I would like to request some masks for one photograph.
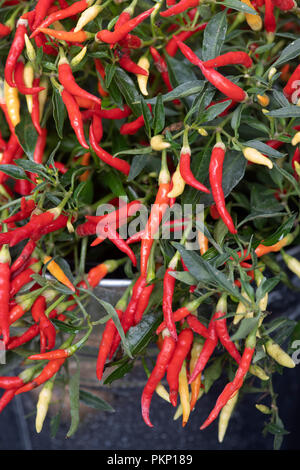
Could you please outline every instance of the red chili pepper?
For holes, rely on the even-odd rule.
[[[33,29],[36,29],[41,23],[44,19],[54,0],[38,0],[38,1],[35,8],[35,15],[33,25]]]
[[[161,75],[163,80],[167,87],[168,91],[172,91],[173,89],[172,85],[171,85],[168,71],[167,64],[165,60],[153,46],[150,46],[150,52],[153,58],[155,65],[157,69]]]
[[[290,77],[287,83],[283,89],[283,91],[286,97],[289,98],[290,98],[293,93],[297,90],[299,84],[300,76],[300,64],[299,64],[294,71]]]
[[[195,28],[194,30],[183,31],[175,35],[167,44],[165,48],[165,50],[169,56],[174,57],[179,47],[177,42],[178,40],[182,42],[186,41],[189,37],[193,36],[197,32],[205,29],[207,25],[207,23],[203,23]]]
[[[269,33],[274,33],[276,30],[276,19],[274,13],[274,4],[272,0],[266,0],[264,1],[265,5],[265,11],[264,22],[265,30]]]
[[[167,381],[169,385],[169,395],[172,406],[177,406],[177,401],[179,381],[179,373],[181,369],[184,360],[188,354],[192,345],[194,336],[192,330],[187,327],[180,332],[174,353],[170,362],[169,363],[167,371]]]
[[[80,0],[71,5],[59,10],[52,13],[44,20],[40,23],[38,29],[32,33],[31,38],[35,36],[41,28],[45,28],[52,24],[53,22],[68,18],[84,11],[90,4],[91,3],[87,0]]]
[[[98,114],[94,113],[92,120],[93,133],[95,137],[95,139],[98,144],[101,142],[103,135],[103,130],[102,119]]]
[[[178,45],[185,57],[193,64],[199,67],[202,73],[207,80],[211,83],[220,91],[227,96],[235,101],[240,102],[244,101],[247,97],[247,93],[234,83],[229,80],[214,69],[205,67],[203,63],[191,49],[182,42],[178,41]]]
[[[20,387],[25,384],[24,383],[23,381],[20,377],[16,376],[1,376],[0,379],[0,388],[6,389],[7,390]]]
[[[190,376],[189,383],[193,382],[196,378],[204,369],[216,346],[217,346],[218,340],[215,323],[212,318],[209,324],[208,329],[208,335],[194,369],[192,375]]]
[[[27,343],[37,336],[38,335],[40,330],[38,324],[33,324],[35,325],[30,326],[22,335],[14,337],[11,337],[7,345],[7,350],[13,350]]]
[[[103,374],[104,366],[112,345],[117,330],[113,320],[111,318],[106,324],[105,328],[103,332],[99,348],[97,363],[96,368],[96,374],[99,381],[102,379]],[[123,314],[122,310],[117,309],[116,311],[118,315],[119,319],[121,319]]]
[[[47,134],[47,128],[41,128],[41,134],[38,136],[34,152],[33,158],[34,162],[41,164],[43,163],[43,159],[44,151],[46,146]]]
[[[9,139],[1,159],[1,164],[10,164],[15,156],[15,155],[17,151],[20,147],[18,140],[14,133],[12,133]],[[0,172],[0,184],[1,184],[7,179],[7,175],[1,171]]]
[[[101,100],[92,94],[83,89],[77,84],[73,75],[72,70],[66,58],[62,57],[58,64],[58,77],[60,82],[63,86],[66,91],[72,95],[80,96],[80,97],[89,99],[94,102],[101,107]]]
[[[217,208],[215,204],[214,204],[210,206],[210,213],[211,217],[215,220],[218,220],[220,217],[220,215]]]
[[[115,168],[123,173],[124,173],[127,177],[130,171],[130,166],[128,162],[124,160],[118,159],[120,158],[115,158],[99,146],[95,138],[93,126],[90,126],[90,132],[89,134],[90,144],[92,148],[95,152],[98,157],[105,163],[114,168]]]
[[[178,3],[167,10],[160,12],[160,16],[167,17],[183,13],[189,9],[189,8],[193,8],[197,6],[200,2],[200,0],[180,0]]]
[[[76,102],[72,95],[65,89],[62,90],[61,96],[64,103],[67,109],[68,114],[71,125],[77,137],[78,141],[83,148],[89,149],[88,145],[85,138],[83,126],[83,122],[79,107]]]
[[[180,173],[185,183],[201,191],[206,193],[210,193],[209,189],[207,188],[196,179],[193,174],[190,167],[191,154],[191,150],[189,146],[184,145],[181,150],[180,157],[180,163],[179,161],[180,169]]]
[[[155,390],[157,386],[164,376],[169,363],[173,355],[175,349],[176,343],[172,337],[166,335],[164,338],[162,347],[158,355],[155,366],[149,377],[147,382],[143,390],[141,400],[142,415],[145,422],[148,426],[153,427],[149,417],[150,407],[152,397]]]
[[[103,81],[105,80],[105,69],[103,65],[100,60],[101,59],[94,59],[94,61],[96,69]],[[99,94],[103,97],[108,96],[108,92],[105,90],[103,88],[100,80],[98,80],[98,90]]]
[[[134,317],[140,296],[142,293],[146,285],[146,276],[141,276],[137,280],[134,285],[131,298],[125,311],[122,317],[121,324],[125,335],[130,327],[134,325]],[[120,336],[121,335],[117,334],[114,339],[110,352],[109,357],[111,359],[118,347],[120,342]]]
[[[143,115],[141,115],[135,120],[128,123],[123,124],[120,129],[120,133],[123,135],[132,135],[136,134],[139,129],[144,126],[144,119]],[[151,112],[152,112],[152,108],[151,104],[149,104],[147,105],[150,111]]]
[[[0,400],[0,414],[6,406],[11,402],[14,397],[16,392],[18,389],[19,388],[14,388],[5,391]]]
[[[60,369],[64,363],[66,359],[64,358],[62,359],[58,359],[50,361],[48,363],[44,368],[40,374],[32,381],[28,383],[24,386],[20,388],[16,391],[16,394],[20,394],[31,390],[35,388],[44,383],[55,375]]]
[[[253,355],[255,350],[255,335],[250,334],[246,341],[246,346],[243,353],[239,366],[233,381],[227,384],[217,400],[215,406],[206,420],[200,428],[202,430],[211,424],[217,417],[222,408],[225,406],[229,399],[231,399],[241,387],[243,383],[244,378],[248,371],[251,364]]]
[[[214,317],[216,332],[223,346],[236,361],[239,364],[241,360],[241,357],[235,345],[231,340],[228,332],[226,322],[226,318],[220,318],[226,315],[227,308],[226,301],[226,296],[222,296],[219,301],[216,308],[216,312],[214,315]]]
[[[24,197],[21,199],[20,210],[20,211],[13,215],[3,220],[2,223],[6,223],[6,224],[23,220],[29,217],[34,209],[35,209],[36,205],[33,199],[26,200]]]
[[[2,38],[8,36],[10,34],[12,30],[10,26],[6,26],[5,24],[0,23],[0,38]]]
[[[208,332],[207,328],[203,325],[195,315],[192,315],[188,314],[188,317],[187,315],[186,320],[189,326],[192,330],[194,332],[200,335],[205,338],[209,337],[208,336]]]
[[[279,8],[283,11],[288,11],[293,9],[297,7],[297,5],[295,1],[293,0],[273,0],[273,3]]]
[[[34,320],[39,326],[41,338],[41,353],[45,353],[45,349],[52,349],[55,345],[56,331],[54,326],[50,320],[49,320],[45,314],[46,304],[46,300],[44,296],[39,296],[35,301],[32,307],[32,316]]]
[[[140,296],[137,304],[135,313],[134,318],[134,323],[137,324],[141,322],[144,313],[149,303],[149,300],[151,295],[154,288],[154,284],[150,284],[144,288]]]
[[[172,303],[176,280],[175,277],[170,274],[175,271],[174,269],[169,267],[166,271],[164,276],[163,287],[163,300],[162,305],[164,320],[169,331],[174,340],[177,341],[177,335],[176,328],[173,316]]]
[[[124,48],[133,49],[137,49],[142,47],[143,43],[139,37],[135,35],[131,34],[127,34],[125,38],[120,41],[119,40],[119,45]]]
[[[234,226],[232,219],[225,206],[225,200],[222,187],[222,180],[223,164],[225,153],[225,147],[223,143],[219,142],[213,148],[209,168],[209,177],[211,188],[212,194],[219,214],[231,233],[236,235],[237,231]]]
[[[8,248],[5,244],[0,251],[0,303],[1,307],[0,310],[0,327],[2,332],[3,338],[4,343],[7,344],[9,339],[9,302],[10,280],[10,256]]]
[[[98,110],[98,109],[94,111],[96,113],[101,117],[105,119],[110,119],[114,120],[121,119],[125,118],[131,115],[132,113],[131,109],[126,105],[125,104],[123,109],[115,108],[105,110],[105,109]]]
[[[23,271],[12,280],[10,284],[10,288],[9,292],[10,298],[12,298],[20,291],[22,287],[31,282],[32,280],[31,276],[35,274],[40,271],[41,266],[41,262],[37,262],[30,267]]]
[[[122,68],[130,73],[143,75],[147,76],[150,74],[146,70],[139,66],[134,62],[132,61],[128,52],[124,52],[126,53],[119,53],[119,64]]]
[[[18,59],[22,52],[25,44],[25,35],[27,31],[28,21],[21,17],[18,21],[16,25],[16,30],[12,44],[8,53],[7,59],[5,64],[4,73],[5,79],[9,86],[16,87],[13,76],[14,72]]]
[[[40,118],[39,101],[38,94],[34,94],[32,97],[32,109],[31,116],[32,122],[36,130],[39,135],[42,135],[42,130],[40,124]],[[34,87],[38,87],[40,82],[40,78],[35,78],[33,81],[33,85]]]
[[[253,63],[251,58],[250,58],[248,54],[242,51],[235,51],[233,52],[229,52],[207,61],[204,61],[203,64],[206,68],[214,68],[229,65],[234,65],[239,64],[249,68],[251,67]]]
[[[297,147],[292,158],[292,162],[291,162],[293,170],[294,170],[294,177],[297,181],[299,180],[299,176],[297,172],[296,173],[295,164],[296,162],[300,164],[300,151],[298,147]]]
[[[171,187],[170,181],[166,182],[161,182],[157,194],[154,205],[152,206],[150,214],[145,229],[145,235],[141,242],[140,263],[140,267],[141,275],[146,275],[147,271],[147,265],[153,243],[153,239],[154,235],[158,229],[163,216],[169,204],[168,192],[169,194]]]
[[[97,40],[105,42],[105,43],[114,44],[120,41],[126,37],[128,33],[138,26],[142,22],[151,14],[154,8],[152,8],[142,13],[136,17],[131,19],[127,22],[123,24],[116,30],[112,32],[107,30],[103,30],[99,31],[96,35]]]
[[[105,226],[104,231],[100,233],[100,235],[98,231],[100,238],[106,235],[109,240],[113,242],[118,249],[127,255],[132,262],[133,266],[136,266],[137,261],[135,255],[128,245],[124,242],[126,241],[120,237],[119,233],[115,230],[114,230],[109,224]]]
[[[55,56],[55,58],[58,54],[58,49],[55,48],[56,46],[52,40],[46,39],[45,35],[41,33],[38,33],[35,37],[34,39],[37,47],[42,47],[44,54],[49,55]],[[50,45],[49,42],[53,43],[53,46]]]
[[[42,87],[32,87],[30,88],[25,86],[24,81],[24,64],[22,61],[18,61],[15,68],[14,73],[14,78],[16,86],[18,89],[20,93],[27,95],[27,94],[31,95],[36,94],[45,89]]]

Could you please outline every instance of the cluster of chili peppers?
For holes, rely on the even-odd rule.
[[[157,265],[157,240],[166,227],[173,233],[184,230],[181,243],[184,247],[194,222],[186,216],[167,223],[164,217],[188,187],[195,189],[203,197],[211,197],[205,216],[223,223],[230,234],[237,235],[237,220],[226,204],[224,190],[224,167],[230,157],[223,136],[229,137],[222,127],[232,112],[252,102],[244,88],[255,61],[257,44],[247,51],[238,50],[222,53],[209,60],[203,60],[185,43],[207,28],[208,23],[199,21],[199,0],[167,0],[165,11],[159,1],[153,8],[137,13],[138,1],[133,0],[105,30],[98,16],[112,1],[77,0],[70,5],[64,0],[38,0],[31,10],[16,0],[17,9],[0,28],[0,38],[8,39],[13,32],[0,85],[0,106],[7,130],[4,138],[0,132],[0,197],[5,207],[2,212],[0,242],[0,333],[7,350],[32,345],[38,349],[28,356],[31,366],[16,377],[0,377],[0,385],[5,391],[0,400],[0,413],[15,395],[43,386],[38,403],[37,430],[41,430],[49,404],[56,374],[63,370],[64,363],[87,342],[93,326],[89,319],[87,330],[76,344],[72,333],[65,342],[61,342],[60,325],[72,325],[77,307],[83,309],[85,322],[88,316],[80,300],[107,275],[129,260],[131,264],[133,280],[107,320],[101,338],[97,357],[96,376],[101,381],[108,363],[117,359],[126,334],[139,325],[153,305],[162,311],[162,321],[155,331],[159,352],[152,372],[144,365],[148,378],[141,397],[142,416],[146,424],[152,427],[149,408],[155,391],[175,407],[180,399],[178,410],[184,427],[205,388],[205,373],[215,351],[227,353],[224,362],[230,360],[234,376],[224,389],[201,429],[205,428],[220,415],[220,435],[222,440],[240,389],[248,373],[267,381],[264,371],[252,364],[261,318],[242,343],[232,341],[227,320],[227,293],[212,289],[197,298],[197,285],[189,285],[189,301],[175,310],[178,285],[176,275],[192,275],[179,251],[165,257],[165,266]],[[122,237],[122,229],[153,195],[147,190],[141,198],[136,189],[132,190],[130,201],[100,215],[88,210],[80,215],[73,192],[75,178],[81,186],[90,180],[93,159],[97,164],[96,170],[109,176],[109,186],[119,195],[135,170],[129,160],[131,152],[123,159],[106,151],[115,136],[107,129],[114,120],[121,136],[139,136],[140,131],[146,131],[147,141],[139,140],[139,151],[161,158],[153,202],[144,227],[132,236]],[[220,105],[224,108],[216,117],[218,123],[213,136],[209,135],[210,126],[196,127],[185,122],[157,125],[160,130],[153,135],[149,131],[149,122],[157,120],[158,99],[146,101],[152,89],[157,97],[171,104],[170,116],[184,106],[184,93],[178,98],[171,95],[177,84],[172,76],[168,61],[175,56],[185,61],[218,98],[205,104],[207,115]],[[241,274],[243,269],[248,282],[260,286],[262,275],[255,262],[263,256],[280,251],[284,261],[293,273],[300,275],[299,263],[282,250],[295,239],[295,235],[287,234],[271,246],[262,240],[251,253],[241,245],[221,265],[235,261],[235,272],[231,274],[232,287],[240,294],[232,326],[242,319],[265,314],[267,306],[267,293],[260,301],[258,310],[253,312],[253,303],[243,288],[245,280]],[[74,280],[55,256],[53,237],[67,231],[83,244],[93,235],[92,248],[104,242],[124,253],[125,258],[98,263],[84,276],[82,271]],[[277,28],[276,9],[288,12],[295,8],[295,0],[241,0],[249,9],[232,21],[232,26],[246,21],[253,31],[266,30],[268,43],[272,42]],[[49,129],[46,124],[51,104],[48,95],[50,83],[53,89],[54,120],[58,131],[59,115],[67,115],[75,135],[72,141],[77,153],[66,165],[51,156],[45,166]],[[36,165],[31,172],[25,165],[22,178],[17,172],[18,161],[27,161],[28,150],[19,130],[24,115],[23,100],[37,136],[30,160]],[[213,138],[205,179],[200,182],[192,167],[198,156],[194,146],[196,130],[202,139]],[[273,168],[273,160],[256,148],[228,137],[248,162]],[[114,79],[115,67],[136,83],[137,94],[133,97],[123,88],[126,104],[121,102]],[[295,366],[291,358],[269,338],[265,346],[268,355],[280,364],[290,368]],[[299,127],[294,126],[295,136],[285,135],[296,148],[291,163],[295,181],[300,178]],[[286,81],[283,92],[287,100],[292,101],[300,73],[299,64]],[[203,230],[196,228],[200,254],[205,261],[211,240],[204,224]],[[217,302],[210,319],[199,320],[196,310],[210,296]],[[86,71],[78,66],[86,60],[86,53],[93,64],[87,92],[85,88]],[[58,203],[55,191],[60,189],[60,177],[73,186]],[[256,94],[255,100],[267,113],[270,100],[267,95]],[[275,151],[285,143],[271,138],[264,143]],[[239,75],[228,78],[218,70],[224,67],[239,71]],[[166,38],[160,43],[160,22],[167,24]],[[44,205],[43,186],[55,192]],[[142,30],[151,27],[154,39],[148,43]],[[26,331],[13,337],[10,331],[20,324]],[[183,137],[179,145],[172,143],[172,129],[179,131],[174,140]],[[162,300],[157,302],[154,295],[157,287],[162,290]],[[71,30],[66,30],[62,20],[74,25]],[[116,188],[116,175],[121,176],[120,187]],[[41,167],[47,170],[46,176],[41,177]],[[166,377],[168,392],[161,382]],[[18,254],[11,259],[12,247]],[[13,202],[14,193],[22,197]],[[118,147],[118,155],[127,153]],[[81,166],[77,175],[76,162]],[[47,186],[48,176],[53,187]]]

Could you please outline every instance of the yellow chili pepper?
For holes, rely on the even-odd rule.
[[[199,128],[198,129],[198,133],[203,136],[208,136],[208,132],[202,127],[201,127]]]
[[[77,32],[83,29],[86,24],[87,24],[96,18],[101,11],[102,11],[103,7],[99,5],[93,5],[88,8],[81,14],[75,27],[74,32]]]
[[[157,151],[161,151],[170,147],[170,143],[164,141],[164,139],[163,135],[157,135],[153,137],[152,137],[150,141],[150,144],[153,150]]]
[[[44,109],[47,99],[49,84],[48,80],[46,76],[43,76],[40,81],[40,86],[45,88],[43,89],[45,90],[40,91],[38,96],[39,104],[39,111],[40,121],[42,118]]]
[[[141,92],[144,96],[148,96],[147,86],[149,75],[149,73],[146,77],[145,75],[137,74],[137,79],[139,88]],[[146,56],[142,56],[139,60],[137,64],[139,66],[144,69],[144,70],[149,71],[150,66],[150,62],[148,58]]]
[[[25,34],[25,40],[26,52],[28,57],[31,62],[35,62],[36,58],[36,53],[34,48],[27,34]]]
[[[255,407],[262,413],[268,415],[272,413],[271,409],[265,405],[261,404],[256,404]]]
[[[50,273],[60,282],[66,286],[74,292],[75,292],[75,287],[67,277],[63,271],[60,267],[50,256],[44,255],[43,258],[43,264],[47,264],[47,268]]]
[[[37,409],[36,420],[35,424],[37,433],[40,433],[42,429],[44,421],[46,417],[49,405],[51,401],[52,396],[52,392],[54,384],[54,380],[50,380],[46,382],[46,383],[39,394],[39,396],[37,404]]]
[[[255,364],[251,364],[249,370],[250,373],[255,376],[264,381],[269,380],[269,377],[262,368]]]
[[[253,31],[259,31],[262,29],[263,23],[261,18],[259,14],[253,14],[245,13],[245,17],[248,24]],[[253,6],[250,1],[251,0],[241,0],[241,1],[256,12],[255,8]]]
[[[276,343],[272,340],[268,340],[265,346],[266,351],[270,357],[272,357],[276,362],[285,367],[290,368],[294,368],[295,364],[292,358]]]
[[[198,340],[194,340],[193,345],[191,351],[191,356],[189,365],[189,367],[190,376],[193,372],[196,364],[203,347],[203,342],[202,342]],[[191,411],[193,410],[199,396],[199,392],[201,388],[201,374],[199,374],[195,380],[191,383],[191,394],[190,407]]]
[[[83,59],[86,54],[87,50],[87,46],[86,46],[81,49],[81,51],[75,56],[74,56],[70,63],[71,66],[74,67],[80,63]]]
[[[156,388],[155,390],[156,392],[161,398],[170,403],[169,394],[165,387],[160,383],[159,383]]]
[[[182,410],[182,426],[184,427],[186,424],[189,418],[190,412],[190,400],[188,383],[186,365],[186,361],[184,361],[181,368],[179,375],[179,388],[178,388]]]
[[[271,68],[268,74],[268,80],[271,80],[276,73],[277,73],[277,69],[275,67],[271,67]]]
[[[24,82],[26,86],[26,87],[31,88],[33,84],[34,76],[34,70],[33,65],[29,62],[25,64],[24,71]],[[26,100],[27,104],[28,111],[31,115],[32,111],[33,103],[33,99],[32,95],[25,95]]]
[[[299,144],[300,140],[300,132],[297,132],[293,137],[291,142],[293,146],[297,146],[295,145]]]
[[[261,311],[265,311],[267,309],[268,301],[268,293],[266,293],[263,298],[259,301],[259,306],[261,310]],[[257,286],[259,287],[263,279],[263,275],[259,269],[255,270],[255,278]]]
[[[246,159],[251,162],[254,163],[266,166],[270,169],[274,168],[273,167],[273,164],[271,160],[256,149],[249,147],[245,147],[243,150],[243,154]]]
[[[284,261],[289,269],[295,274],[299,277],[300,277],[300,262],[295,258],[289,255],[282,250],[281,253]]]
[[[223,442],[229,422],[233,412],[238,399],[238,391],[226,404],[222,409],[219,416],[218,427],[218,440],[220,443]]]
[[[269,105],[270,101],[269,97],[268,96],[264,94],[265,95],[257,95],[257,99],[259,103],[262,107],[265,107]]]
[[[4,85],[4,96],[5,102],[7,106],[7,111],[13,126],[15,127],[20,121],[20,103],[19,96],[17,88],[9,86],[5,80]]]
[[[233,320],[233,324],[237,324],[244,318],[250,318],[253,316],[253,312],[249,312],[246,305],[241,301],[240,301],[237,307],[236,313]],[[242,295],[246,300],[250,301],[250,299],[246,292],[243,292],[242,290]]]
[[[179,196],[183,193],[185,186],[185,182],[182,177],[180,172],[179,165],[178,165],[172,177],[172,180],[173,186],[171,190],[168,194],[169,199],[170,198],[174,198]]]

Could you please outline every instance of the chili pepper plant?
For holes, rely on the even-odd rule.
[[[68,387],[70,395],[71,421],[68,437],[74,434],[79,426],[79,401],[111,411],[111,406],[80,387],[81,354],[93,333],[98,335],[99,348],[93,356],[95,379],[102,388],[130,373],[135,363],[145,368],[145,385],[141,395],[140,415],[146,426],[155,426],[155,415],[150,418],[153,393],[168,402],[184,427],[197,418],[197,409],[203,410],[202,395],[213,392],[215,381],[227,384],[204,422],[199,422],[199,432],[219,419],[218,439],[223,441],[233,411],[250,392],[257,395],[257,413],[266,413],[264,432],[274,434],[274,448],[280,448],[286,430],[277,405],[272,376],[297,365],[295,344],[300,338],[300,320],[282,314],[274,319],[267,297],[284,283],[292,291],[299,292],[300,263],[296,256],[299,242],[300,112],[300,11],[295,0],[181,0],[177,1],[129,0],[0,0],[0,200],[1,222],[0,245],[0,335],[6,351],[6,363],[0,367],[0,412],[18,395],[39,387],[35,428],[41,432],[54,389]],[[126,277],[131,283],[114,305],[105,301],[93,290],[105,276]],[[87,307],[92,298],[100,308],[92,317]],[[70,375],[69,363],[77,369]]]

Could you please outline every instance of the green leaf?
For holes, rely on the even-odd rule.
[[[174,277],[181,282],[182,282],[188,285],[194,285],[197,283],[195,278],[189,272],[183,271],[176,271],[169,274],[173,277]]]
[[[240,322],[238,330],[229,338],[233,341],[246,338],[248,335],[254,328],[258,323],[259,319],[259,317],[255,317],[251,318],[245,318]]]
[[[141,173],[148,163],[150,163],[152,159],[152,155],[136,155],[133,159],[131,163],[130,171],[128,176],[127,181],[132,181]]]
[[[80,376],[79,362],[76,358],[76,363],[77,367],[75,372],[73,371],[70,377],[69,384],[70,409],[71,417],[71,424],[68,432],[66,437],[70,437],[77,431],[79,424],[79,396]]]
[[[231,101],[231,100],[223,102],[210,106],[204,113],[202,117],[201,115],[202,121],[203,122],[209,122],[216,118],[218,116],[230,105]]]
[[[272,291],[280,281],[280,278],[273,277],[275,278],[273,278],[268,279],[264,278],[260,284],[256,291],[256,301],[259,302],[265,295],[266,294]]]
[[[235,297],[242,300],[243,298],[236,287],[230,282],[225,274],[215,268],[213,265],[206,261],[200,256],[192,250],[187,251],[183,246],[176,242],[172,243],[182,256],[184,262],[192,275],[199,281],[206,282],[216,285],[222,290],[226,291]]]
[[[86,405],[95,409],[103,411],[113,412],[115,411],[113,407],[108,403],[104,400],[98,396],[91,393],[85,390],[80,389],[79,394],[79,399]]]
[[[290,233],[293,227],[296,217],[296,215],[293,215],[285,222],[270,236],[264,239],[263,242],[264,245],[269,246],[273,245]]]
[[[227,30],[227,9],[214,15],[207,25],[204,31],[204,35],[202,49],[202,56],[204,61],[213,59],[219,55],[221,51],[225,38]]]
[[[53,108],[53,115],[56,127],[57,133],[60,139],[64,138],[63,137],[63,130],[64,122],[66,115],[66,109],[60,94],[58,90],[54,87],[53,88],[52,100]]]
[[[258,14],[255,9],[250,8],[249,6],[239,0],[223,0],[221,4],[229,8],[246,13],[256,15]]]
[[[281,118],[285,118],[300,117],[300,107],[295,105],[289,105],[291,106],[286,106],[269,112],[268,115],[268,116],[272,117]]]
[[[142,113],[140,101],[140,96],[133,81],[129,75],[122,69],[118,67],[116,67],[112,82],[114,83],[124,97],[126,102],[136,116],[139,117]]]
[[[162,95],[160,93],[157,97],[154,109],[153,127],[154,131],[154,135],[156,135],[160,133],[163,129],[165,125],[165,111],[163,103]]]
[[[105,174],[105,178],[104,183],[109,187],[113,194],[117,197],[126,196],[126,193],[123,185],[121,180],[120,179],[116,174],[111,171]]]
[[[33,160],[34,154],[35,149],[38,137],[37,131],[35,129],[32,123],[31,116],[27,112],[21,119],[20,123],[15,127],[15,131],[21,146],[26,154],[30,160]]]
[[[121,365],[117,368],[105,379],[104,384],[109,384],[116,380],[121,378],[125,375],[132,370],[133,366],[133,362],[129,362],[129,361]]]
[[[80,201],[83,203],[87,204],[91,204],[93,200],[93,184],[91,180],[86,180],[88,181],[82,181],[76,188],[73,194],[74,200],[76,201]]]
[[[113,78],[116,70],[116,66],[113,64],[107,64],[105,68],[105,84],[106,88],[109,88]]]
[[[292,60],[300,55],[300,39],[297,39],[290,44],[285,48],[284,48],[279,57],[272,65],[272,67],[277,67],[283,64]]]
[[[153,335],[153,333],[160,323],[162,318],[156,314],[148,313],[143,317],[141,321],[137,326],[130,328],[127,334],[127,339],[129,347],[133,356],[141,352],[149,343]]]
[[[215,381],[219,379],[222,373],[223,369],[222,365],[223,359],[222,355],[221,357],[216,358],[213,363],[209,366],[205,368],[204,372],[204,379],[205,393],[209,393],[208,392]]]
[[[149,138],[151,138],[151,134],[152,120],[153,122],[152,116],[150,110],[147,105],[143,97],[141,99],[142,113],[144,120],[144,124],[146,132]]]
[[[29,181],[30,180],[23,169],[15,165],[9,164],[1,164],[1,171],[6,174],[15,179],[24,179]]]

